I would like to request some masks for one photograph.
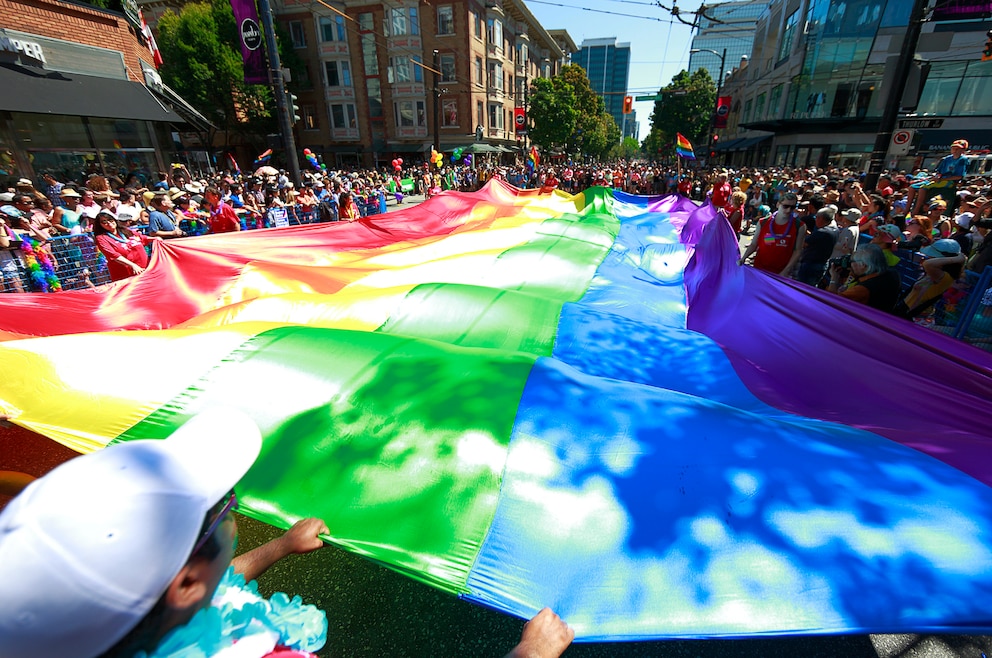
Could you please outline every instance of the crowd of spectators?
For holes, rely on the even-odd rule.
[[[84,181],[61,181],[46,173],[40,186],[22,178],[0,201],[5,224],[0,225],[0,270],[6,292],[41,289],[39,276],[23,276],[29,266],[19,245],[29,243],[35,247],[32,266],[59,268],[58,257],[47,245],[54,237],[92,236],[108,264],[87,260],[85,244],[71,251],[81,267],[76,281],[92,286],[92,270],[99,266],[115,280],[135,274],[148,262],[137,254],[149,238],[169,240],[195,235],[288,225],[288,216],[309,221],[354,221],[414,194],[428,198],[445,190],[474,191],[496,178],[520,188],[577,193],[594,186],[606,186],[633,194],[663,195],[676,192],[699,201],[709,200],[747,243],[740,263],[752,260],[755,266],[922,322],[933,315],[934,300],[974,283],[992,259],[992,241],[984,238],[992,226],[989,179],[960,177],[966,144],[959,141],[951,155],[936,168],[947,175],[900,171],[884,172],[869,189],[861,172],[840,168],[793,168],[691,169],[684,171],[657,163],[620,161],[587,165],[567,162],[503,165],[485,161],[436,167],[423,164],[386,170],[362,169],[309,173],[298,190],[285,172],[266,167],[253,176],[227,171],[209,176],[194,176],[179,166],[145,185],[136,176],[124,181],[92,174]],[[894,277],[877,269],[880,257],[900,279],[899,289],[892,294]],[[111,217],[116,231],[105,232],[101,225],[111,226]]]

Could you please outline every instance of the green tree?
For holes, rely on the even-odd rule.
[[[532,80],[529,101],[528,112],[531,123],[529,134],[532,142],[541,148],[548,149],[558,146],[565,146],[575,130],[578,112],[575,106],[574,90],[559,75],[552,79],[538,78]]]
[[[708,71],[703,68],[690,75],[685,69],[675,76],[669,84],[660,91],[661,100],[656,101],[651,117],[651,131],[645,141],[645,150],[650,153],[660,148],[665,152],[674,141],[677,133],[682,133],[690,140],[699,153],[708,148],[709,135],[716,99],[716,87]]]
[[[611,159],[619,159],[632,160],[641,155],[641,148],[636,139],[632,137],[625,137],[620,144],[613,147],[610,152]]]
[[[224,147],[228,146],[232,134],[240,135],[247,142],[257,146],[263,143],[263,135],[276,131],[275,102],[269,85],[249,85],[244,82],[244,70],[233,12],[228,0],[210,0],[186,4],[178,15],[170,10],[159,19],[157,41],[164,61],[160,72],[164,82],[190,103],[224,133]],[[277,29],[277,44],[282,65],[293,70],[294,87],[299,88],[306,83],[303,63],[292,49],[284,46],[290,41]],[[206,137],[206,143],[213,143],[215,134],[211,131]]]

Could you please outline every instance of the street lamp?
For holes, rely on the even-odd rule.
[[[716,101],[714,109],[709,138],[710,143],[708,145],[709,149],[713,147],[713,137],[715,134],[717,113],[719,106],[720,93],[722,88],[722,84],[724,77],[726,51],[725,47],[721,53],[711,49],[690,49],[690,54],[702,52],[708,52],[720,58],[720,68],[717,80]]]

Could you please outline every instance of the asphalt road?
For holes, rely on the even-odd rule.
[[[259,580],[261,590],[268,595],[277,590],[296,595],[326,611],[329,625],[327,646],[319,653],[323,657],[399,657],[478,658],[503,656],[518,641],[523,621],[465,602],[334,547],[326,547],[312,554],[290,557],[277,564]],[[926,658],[980,658],[992,653],[992,637],[951,635],[855,635],[845,636],[763,638],[747,640],[709,640],[574,644],[565,653],[566,658]],[[239,551],[246,551],[279,534],[270,526],[239,516]],[[912,584],[894,582],[892,587],[908,587]]]

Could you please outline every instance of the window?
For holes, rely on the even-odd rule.
[[[479,39],[483,39],[483,21],[481,13],[476,12],[473,14],[474,20],[474,36]]]
[[[304,27],[302,21],[289,21],[288,25],[292,42],[294,48],[306,48],[306,41]]]
[[[399,101],[394,104],[396,119],[396,123],[397,127],[426,127],[426,110],[424,101]]]
[[[954,105],[954,113],[962,116],[985,115],[992,113],[992,74],[992,62],[971,61],[969,63]]]
[[[419,56],[415,56],[410,59],[412,60],[411,69],[414,82],[423,83],[423,73],[422,58]]]
[[[318,130],[319,128],[317,121],[316,110],[314,105],[303,105],[301,109],[302,111],[302,122],[304,130]]]
[[[778,109],[783,91],[783,84],[779,84],[772,89],[769,100],[768,111],[770,118],[776,118],[779,116]]]
[[[966,67],[966,62],[933,62],[931,69],[918,104],[917,113],[921,115],[946,115],[950,114],[956,95],[957,96]]]
[[[485,121],[484,105],[482,101],[477,101],[477,126],[481,127],[484,125]]]
[[[348,103],[332,104],[330,110],[332,128],[339,129],[357,128],[357,116],[354,104]]]
[[[748,99],[745,103],[742,118],[742,123],[746,123],[750,121],[751,117],[752,105],[752,100]]]
[[[444,99],[442,103],[442,125],[446,127],[456,127],[459,125],[458,118],[458,105],[456,99]]]
[[[360,31],[374,31],[373,14],[371,13],[362,13],[358,15],[358,22]]]
[[[475,61],[474,72],[474,82],[480,86],[480,87],[484,85],[483,69],[483,61],[481,57],[476,57]]]
[[[441,82],[456,82],[456,71],[455,54],[442,54],[440,57]]]
[[[408,83],[412,81],[410,58],[405,56],[398,56],[390,58],[390,66],[386,76],[390,84],[404,83]],[[414,67],[419,70],[420,67]]]
[[[756,98],[755,105],[755,114],[754,116],[756,121],[759,121],[765,118],[764,112],[765,108],[766,94],[762,93]]]
[[[501,51],[503,47],[503,34],[501,21],[494,19],[487,19],[488,31],[488,35],[489,43]]]
[[[372,34],[361,34],[362,55],[364,70],[366,76],[374,76],[379,74],[378,63],[376,51],[375,36]]]
[[[521,43],[518,48],[516,53],[517,57],[516,64],[526,67],[528,63],[529,53],[527,44]]]
[[[320,17],[319,22],[321,42],[333,42],[335,41],[342,42],[346,40],[346,34],[343,16],[337,16],[333,17]]]
[[[502,64],[495,62],[489,64],[489,86],[498,90],[502,91],[504,87],[503,84],[503,75]]]
[[[350,72],[350,63],[346,60],[338,60],[334,61],[325,61],[326,84],[330,87],[350,87],[352,84]]]
[[[410,28],[410,35],[419,35],[420,33],[418,11],[416,7],[413,7],[408,10],[409,14]]]
[[[387,10],[388,19],[387,23],[386,36],[418,35],[420,31],[417,9],[413,8],[406,9],[401,8]]]
[[[504,129],[503,109],[501,105],[497,104],[491,104],[489,107],[489,116],[490,120],[489,125],[490,129],[502,130]]]
[[[370,78],[366,80],[369,103],[369,116],[372,118],[383,118],[382,102],[381,85],[379,78]]]
[[[455,33],[454,26],[454,22],[453,9],[452,5],[445,5],[437,7],[437,35],[451,35]]]
[[[791,51],[797,28],[798,22],[798,10],[791,13],[786,19],[781,39],[779,41],[779,46],[777,60],[780,61],[786,59],[789,55]]]

